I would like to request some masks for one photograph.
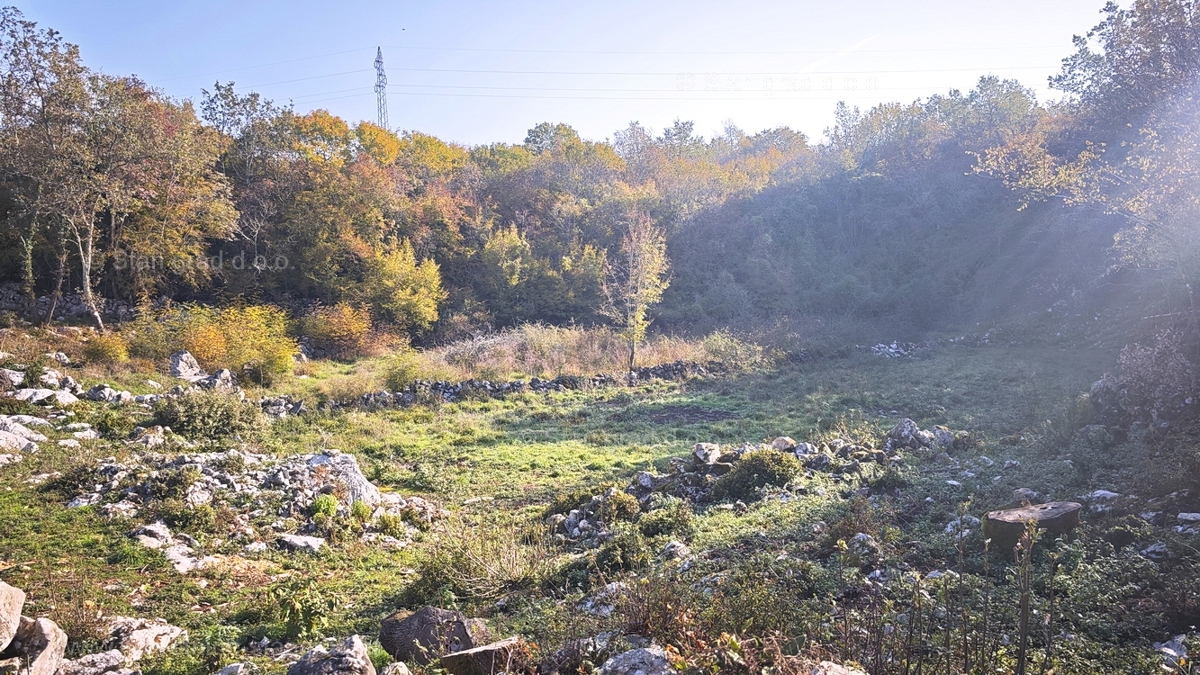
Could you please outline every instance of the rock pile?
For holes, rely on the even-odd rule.
[[[109,651],[86,655],[70,661],[64,658],[68,640],[66,633],[53,621],[47,618],[33,618],[22,615],[25,598],[24,592],[0,581],[0,672],[27,675],[139,675],[132,667],[148,654],[166,649],[186,635],[183,629],[158,620],[153,621],[128,617],[112,617],[107,621],[105,645]]]
[[[408,522],[430,522],[446,515],[442,509],[422,498],[383,493],[364,476],[354,456],[332,450],[280,458],[233,449],[221,452],[195,453],[166,457],[149,452],[142,453],[135,462],[123,463],[111,457],[100,461],[94,470],[90,490],[75,497],[68,507],[95,506],[100,514],[108,517],[137,518],[147,507],[164,498],[176,499],[187,508],[225,506],[236,514],[229,536],[245,541],[248,551],[265,549],[264,536],[291,550],[320,548],[320,544],[289,530],[288,519],[306,521],[314,500],[325,493],[336,497],[339,512],[348,514],[357,502],[371,509],[373,523],[384,515],[399,516]],[[195,543],[174,535],[162,524],[148,524],[130,534],[148,547],[162,549],[177,570],[183,573],[204,566],[207,560],[194,554]],[[363,538],[381,545],[399,547],[407,542],[368,526]],[[267,532],[255,528],[250,522],[267,518],[275,520]],[[302,525],[300,534],[311,533],[314,524]],[[147,430],[143,438],[161,438]],[[417,530],[406,526],[409,538]]]

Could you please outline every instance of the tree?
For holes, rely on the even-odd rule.
[[[607,302],[603,312],[617,323],[629,347],[628,369],[632,371],[635,365],[638,345],[644,340],[650,322],[648,310],[658,303],[669,284],[669,263],[664,232],[644,213],[635,213],[630,220],[628,229],[622,240],[619,256],[607,268],[604,289]]]

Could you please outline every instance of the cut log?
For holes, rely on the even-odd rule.
[[[1026,523],[1032,520],[1039,529],[1045,529],[1051,537],[1068,532],[1077,526],[1082,505],[1076,502],[1051,502],[1043,504],[993,511],[987,514],[984,525],[984,534],[992,539],[992,550],[1005,553],[1012,549],[1025,531]]]

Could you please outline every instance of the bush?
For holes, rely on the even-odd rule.
[[[581,507],[591,501],[593,494],[591,490],[585,489],[581,489],[557,494],[546,508],[544,512],[544,517],[548,517],[555,514],[566,514],[573,510]]]
[[[169,427],[176,433],[192,439],[216,439],[234,436],[253,439],[263,428],[263,418],[258,407],[225,393],[205,391],[188,393],[177,397],[160,399],[154,409],[155,423]]]
[[[717,500],[730,499],[750,500],[756,498],[756,490],[767,485],[783,487],[803,471],[803,465],[792,455],[770,450],[760,450],[743,455],[730,472],[716,481],[712,490],[712,497]]]
[[[620,490],[613,490],[610,494],[606,495],[597,512],[597,516],[604,522],[610,525],[620,521],[633,521],[641,511],[639,503],[636,497]]]
[[[764,359],[764,348],[751,342],[740,340],[727,330],[723,329],[712,333],[704,339],[703,345],[710,358],[721,362],[734,369],[749,369],[762,363]]]
[[[287,323],[286,314],[278,308],[265,305],[236,306],[223,309],[187,305],[154,315],[147,310],[125,332],[130,354],[160,362],[179,349],[186,349],[208,370],[225,368],[248,376],[252,380],[268,386],[277,376],[291,371],[298,346],[286,333]]]
[[[650,564],[651,553],[645,539],[639,531],[628,525],[623,525],[615,528],[612,537],[597,550],[595,559],[597,567],[603,572],[609,573],[642,569]]]
[[[105,333],[91,337],[85,344],[83,348],[83,356],[88,362],[97,363],[126,363],[129,359],[129,349],[126,340],[120,335],[116,333]]]
[[[1174,418],[1194,393],[1197,381],[1196,367],[1186,355],[1181,335],[1177,331],[1165,330],[1156,334],[1148,344],[1128,344],[1121,352],[1119,358],[1120,373],[1121,403],[1135,418],[1148,423]]]
[[[686,501],[674,498],[666,504],[659,508],[650,511],[642,515],[637,524],[641,533],[647,537],[668,536],[684,540],[688,540],[695,535],[696,530],[695,517],[691,508]]]
[[[323,515],[328,517],[332,517],[336,515],[339,507],[338,500],[332,494],[319,494],[313,501],[310,507],[310,513],[315,518]]]
[[[335,356],[344,357],[360,355],[371,330],[371,317],[366,307],[353,307],[343,302],[330,307],[317,307],[301,320],[300,327],[302,334],[308,337],[316,347]]]

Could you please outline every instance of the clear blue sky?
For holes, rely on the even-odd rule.
[[[527,129],[542,121],[570,123],[586,138],[604,139],[633,120],[659,130],[677,118],[694,121],[698,132],[709,136],[730,121],[750,132],[785,124],[819,140],[839,99],[865,108],[882,101],[908,101],[957,88],[966,91],[984,73],[1018,79],[1045,100],[1054,96],[1045,83],[1071,49],[1071,38],[1098,23],[1103,0],[1008,0],[1004,2],[942,0],[815,2],[571,2],[393,2],[282,0],[266,1],[30,0],[17,5],[28,17],[79,45],[86,64],[111,74],[136,74],[175,98],[196,98],[216,80],[229,81],[305,111],[322,107],[352,122],[375,119],[375,48],[382,45],[389,83],[389,114],[392,128],[418,130],[460,143],[521,142]]]

